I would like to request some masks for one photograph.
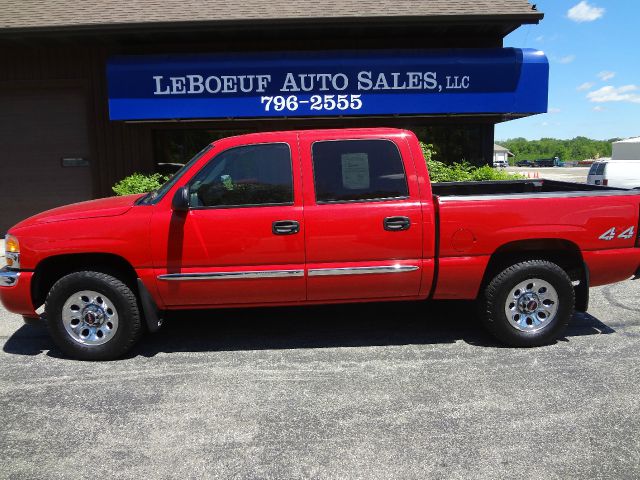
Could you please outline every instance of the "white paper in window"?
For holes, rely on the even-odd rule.
[[[341,155],[342,173],[342,179],[344,187],[348,189],[366,189],[370,187],[370,181],[368,155],[365,153],[350,153]]]

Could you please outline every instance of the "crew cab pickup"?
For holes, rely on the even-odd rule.
[[[34,216],[11,228],[6,239],[8,266],[0,272],[0,296],[7,309],[34,320],[41,305],[53,341],[68,355],[83,359],[111,359],[125,354],[145,331],[156,331],[168,310],[231,307],[304,305],[352,302],[446,299],[477,300],[479,307],[477,317],[500,341],[513,346],[535,346],[549,343],[561,336],[574,311],[587,310],[589,287],[625,280],[640,272],[639,226],[640,192],[596,186],[541,180],[432,184],[417,137],[409,131],[382,128],[259,133],[223,139],[207,146],[157,191],[148,194],[101,199],[57,208]]]

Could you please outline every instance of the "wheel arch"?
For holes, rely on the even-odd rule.
[[[578,245],[570,240],[554,238],[536,238],[509,242],[496,249],[491,256],[482,281],[482,289],[500,272],[510,266],[521,261],[537,259],[549,261],[558,265],[568,274],[572,281],[578,281],[583,288],[586,284],[587,292],[589,274],[580,249]]]
[[[31,293],[33,305],[36,309],[43,304],[49,291],[55,282],[67,274],[78,271],[87,270],[109,274],[118,278],[130,287],[133,292],[137,294],[137,274],[133,266],[123,257],[116,254],[97,252],[92,253],[70,254],[55,255],[44,259],[36,265],[31,286]]]

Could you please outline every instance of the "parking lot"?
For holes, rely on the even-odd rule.
[[[128,358],[115,362],[89,363],[64,359],[50,341],[45,328],[23,325],[21,318],[0,309],[0,478],[86,478],[97,474],[107,478],[371,478],[639,478],[640,466],[640,282],[629,281],[593,289],[590,314],[576,314],[565,338],[552,346],[527,350],[501,347],[479,328],[472,304],[460,302],[355,305],[330,307],[202,312],[174,315],[158,334],[147,336]],[[547,168],[510,170],[560,180],[585,181],[587,169]]]
[[[203,478],[507,478],[638,478],[640,463],[640,309],[638,283],[629,281],[593,290],[590,315],[576,315],[564,339],[551,346],[534,349],[502,348],[479,328],[470,303],[352,305],[316,308],[203,312],[173,317],[160,333],[146,337],[128,358],[116,362],[90,363],[62,359],[42,328],[23,325],[19,316],[0,312],[0,478]]]
[[[509,173],[516,173],[526,176],[524,177],[540,178],[544,178],[548,179],[573,182],[586,183],[589,167],[544,167],[540,168],[528,167],[510,167],[505,168]]]

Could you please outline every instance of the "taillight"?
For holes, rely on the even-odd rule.
[[[603,179],[602,181],[602,185],[605,186],[609,185],[608,184],[608,179]]]

